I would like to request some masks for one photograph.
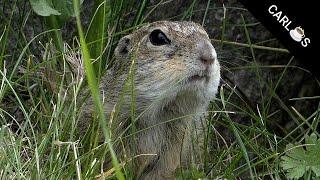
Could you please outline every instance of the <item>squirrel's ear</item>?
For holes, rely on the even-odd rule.
[[[125,36],[120,39],[118,44],[115,50],[115,56],[127,56],[131,49],[132,48],[131,43],[131,39],[130,35],[126,35],[128,36]]]

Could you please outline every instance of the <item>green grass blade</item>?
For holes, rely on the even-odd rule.
[[[100,100],[99,90],[97,82],[92,63],[90,58],[90,54],[85,40],[84,35],[81,24],[79,8],[79,0],[73,0],[76,17],[77,26],[80,40],[81,48],[83,55],[84,64],[87,78],[92,97],[95,105],[95,111],[99,116],[100,123],[105,139],[105,143],[106,141],[111,155],[112,161],[113,166],[114,166],[116,171],[116,175],[118,179],[123,180],[125,179],[121,171],[120,166],[115,153],[113,149],[112,143],[109,134],[109,130],[107,125],[105,116],[104,114],[102,102]]]
[[[106,62],[102,62],[105,60],[103,53],[106,42],[107,41],[103,38],[106,36],[106,28],[107,24],[109,21],[110,8],[109,1],[105,0],[96,0],[94,6],[95,11],[93,12],[92,19],[89,26],[86,36],[86,41],[90,43],[91,42],[95,42],[91,44],[88,47],[90,51],[91,58],[94,58],[96,62],[94,66],[95,70],[97,70],[98,74],[97,74],[98,79],[101,75],[102,69],[104,69],[104,66]]]

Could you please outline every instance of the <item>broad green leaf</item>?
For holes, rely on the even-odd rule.
[[[309,136],[305,136],[305,145],[298,144],[295,146],[291,144],[288,144],[286,148],[286,152],[285,156],[282,156],[280,165],[287,173],[287,178],[294,179],[298,179],[302,177],[307,171],[311,171],[314,173],[315,177],[320,177],[320,139],[317,139],[317,135],[313,133]]]
[[[316,166],[311,167],[312,171],[316,174],[316,176],[320,177],[320,165]]]
[[[46,16],[55,15],[57,18],[59,25],[60,26],[72,17],[76,16],[75,15],[73,8],[73,1],[71,0],[30,0],[31,5],[33,10],[39,15],[42,16]],[[80,0],[80,5],[82,4],[84,0]]]
[[[282,157],[282,162],[281,164],[282,168],[288,172],[287,176],[289,177],[287,178],[298,178],[302,177],[306,170],[305,162],[305,158],[306,158],[305,152],[302,146],[296,146],[296,147],[291,144],[288,144],[286,148],[288,151],[285,156]]]
[[[300,164],[298,164],[296,167],[296,168],[289,169],[287,172],[287,178],[293,179],[297,179],[303,176],[306,171],[306,170],[303,164],[298,165]]]
[[[31,6],[34,11],[39,15],[42,16],[58,15],[62,14],[60,12],[52,8],[46,0],[30,0]]]

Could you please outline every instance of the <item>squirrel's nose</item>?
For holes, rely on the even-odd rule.
[[[217,57],[216,52],[212,44],[207,40],[201,40],[197,45],[197,49],[199,50],[200,60],[203,64],[208,65],[209,65],[213,64],[216,58]]]

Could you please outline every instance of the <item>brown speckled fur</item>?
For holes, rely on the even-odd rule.
[[[183,162],[188,162],[188,152],[190,137],[190,125],[193,119],[196,123],[201,113],[206,111],[209,102],[216,94],[220,78],[220,67],[214,49],[206,32],[200,25],[192,22],[180,22],[161,21],[148,24],[121,39],[115,51],[116,62],[102,78],[100,84],[100,89],[104,97],[104,108],[108,118],[115,104],[120,113],[113,121],[112,136],[114,138],[122,134],[127,135],[131,133],[130,129],[124,132],[127,127],[131,122],[131,96],[130,89],[124,92],[124,99],[120,104],[119,100],[124,88],[125,81],[130,73],[130,68],[134,60],[135,74],[134,84],[136,113],[137,120],[134,125],[137,131],[143,130],[135,134],[134,138],[127,138],[123,139],[127,157],[131,158],[138,155],[133,161],[133,170],[135,179],[172,179],[177,168],[181,167]],[[149,34],[156,29],[160,29],[171,40],[170,44],[155,46],[149,41]],[[88,100],[83,117],[79,124],[81,132],[87,128],[93,106],[92,101]],[[207,52],[215,59],[211,65],[206,65],[199,59]],[[205,75],[209,77],[204,80],[193,81],[188,78],[195,75]],[[124,154],[123,150],[115,142],[115,148],[118,156],[121,160]],[[171,122],[163,123],[170,120]]]

